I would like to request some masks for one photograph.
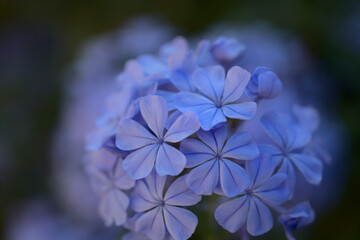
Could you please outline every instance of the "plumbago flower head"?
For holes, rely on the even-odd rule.
[[[290,199],[296,200],[296,171],[300,172],[309,184],[319,184],[322,177],[322,161],[317,158],[311,138],[316,126],[311,125],[314,115],[310,108],[294,107],[294,115],[269,111],[260,118],[265,131],[273,140],[263,139],[254,140],[249,129],[240,128],[244,121],[251,121],[257,110],[257,102],[275,98],[283,87],[276,73],[265,67],[258,67],[251,75],[247,70],[233,64],[243,55],[244,46],[232,38],[221,37],[215,41],[204,40],[192,51],[184,38],[178,37],[160,48],[158,55],[145,54],[128,61],[114,83],[114,92],[109,96],[104,114],[98,120],[97,127],[86,139],[87,158],[86,169],[94,189],[100,198],[99,211],[106,225],[123,226],[131,231],[122,239],[188,239],[195,231],[199,220],[195,214],[185,208],[191,206],[195,213],[205,210],[196,206],[201,200],[201,195],[211,195],[215,201],[223,199],[216,209],[208,208],[204,211],[212,211],[219,225],[233,233],[239,230],[254,235],[262,235],[273,227],[273,219],[270,209],[279,214],[288,238],[293,238],[290,231],[310,223],[315,218],[310,205],[300,205],[287,210],[282,205]]]

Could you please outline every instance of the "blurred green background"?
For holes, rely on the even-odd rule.
[[[185,36],[204,31],[213,24],[223,20],[237,25],[257,21],[268,22],[274,27],[294,33],[305,45],[331,77],[328,82],[337,88],[338,105],[330,106],[343,122],[350,137],[349,143],[354,151],[345,156],[350,158],[343,164],[351,164],[345,192],[339,204],[333,211],[323,214],[311,227],[305,239],[360,239],[360,157],[358,147],[360,143],[360,22],[350,30],[345,29],[346,23],[353,18],[360,18],[360,4],[355,1],[300,1],[278,0],[246,1],[184,0],[180,1],[140,0],[123,1],[104,0],[100,1],[92,0],[54,0],[50,1],[2,0],[0,6],[0,164],[5,165],[0,172],[1,195],[0,200],[0,232],[4,229],[7,213],[12,206],[38,195],[45,195],[50,192],[48,179],[50,172],[49,152],[52,132],[57,124],[63,93],[62,71],[75,57],[78,49],[87,38],[118,28],[128,19],[146,14],[156,16],[174,26]],[[358,49],[353,46],[351,40],[356,42]],[[271,236],[264,235],[265,240]]]

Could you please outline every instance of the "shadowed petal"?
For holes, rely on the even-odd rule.
[[[183,206],[189,206],[194,205],[199,202],[200,202],[201,198],[201,196],[196,194],[190,189],[189,188],[186,183],[186,175],[184,175],[175,180],[171,185],[167,191],[165,195],[164,199],[168,205]]]
[[[126,190],[131,188],[135,185],[135,181],[132,179],[130,177],[124,170],[122,166],[122,160],[119,160],[116,165],[115,167],[114,178],[114,185],[120,189]]]
[[[213,159],[193,169],[188,175],[186,180],[187,184],[191,190],[198,194],[207,195],[211,195],[216,187],[219,180],[219,165],[218,160]]]
[[[160,147],[157,156],[156,165],[156,169],[157,173],[161,176],[167,175],[171,175],[173,176],[177,175],[184,169],[186,162],[186,158],[183,153],[180,152],[180,151],[173,147],[165,143],[163,143]]]
[[[152,144],[154,145],[149,145],[135,151],[129,154],[123,161],[123,167],[127,174],[133,179],[140,179],[146,177],[150,173],[153,168],[156,157],[158,152],[159,146],[160,145]]]
[[[260,200],[255,197],[253,197],[250,201],[250,205],[248,218],[247,225],[247,230],[251,235],[256,236],[263,234],[267,232],[272,228],[273,224],[273,219],[270,211]]]
[[[232,233],[234,233],[239,230],[246,220],[248,216],[249,206],[249,200],[248,198],[245,194],[244,196],[228,201],[222,204],[218,207],[217,208],[215,212],[215,218],[220,225],[225,229]]]
[[[184,139],[192,134],[197,131],[200,127],[197,117],[193,112],[189,111],[189,112],[184,113],[177,118],[174,123],[173,123],[164,137],[165,142],[171,142],[173,143],[178,142]]]
[[[159,138],[163,136],[163,133],[168,116],[168,110],[166,101],[163,97],[155,95],[152,95],[141,98],[140,103],[140,110],[143,117],[145,121],[149,127]]]
[[[147,235],[150,239],[155,240],[163,239],[165,235],[165,227],[164,220],[161,208],[160,207],[156,207],[156,208],[145,213],[138,219],[135,225],[135,228],[137,232],[143,233]]]
[[[156,93],[156,95],[158,95],[162,97],[166,100],[167,104],[168,111],[172,111],[172,110],[176,109],[175,103],[176,95],[178,93],[174,92],[167,91],[161,90],[157,90]]]
[[[260,186],[254,191],[257,196],[263,200],[270,203],[278,205],[282,204],[287,201],[289,194],[289,184],[287,180],[288,178],[286,174],[281,172],[274,175],[268,179],[265,183]]]
[[[231,197],[238,195],[244,191],[249,185],[250,181],[244,169],[239,165],[229,160],[225,159],[221,159],[220,162],[220,180],[221,186],[223,191],[226,196]]]
[[[121,225],[125,222],[127,217],[126,210],[129,204],[129,200],[127,196],[122,192],[116,189],[115,189],[108,191],[101,199],[99,205],[99,212],[104,221],[106,226],[110,226],[114,223],[117,227]]]
[[[270,137],[280,146],[284,148],[285,147],[287,143],[287,139],[286,122],[285,116],[277,114],[278,113],[272,112],[267,112],[262,116],[261,121],[262,125],[264,126],[265,130]]]
[[[218,127],[210,130],[210,131],[199,130],[197,134],[197,135],[201,141],[202,141],[210,147],[214,152],[215,153],[220,153],[224,145],[224,143],[227,137],[227,128],[225,124],[223,124]]]
[[[171,206],[166,205],[164,212],[164,216],[167,229],[172,237],[176,240],[185,240],[191,237],[191,236],[194,232],[198,223],[198,220],[196,216],[190,211],[186,209],[177,207]]]
[[[224,115],[228,117],[229,118],[233,118],[243,120],[248,120],[253,118],[256,112],[257,106],[258,105],[254,102],[245,102],[241,103],[232,104],[224,105],[222,108]]]
[[[318,159],[312,156],[305,154],[291,154],[289,157],[308,182],[311,184],[318,184],[321,182],[322,178],[322,166],[323,168],[322,162]]]
[[[259,155],[259,150],[257,146],[253,140],[251,134],[249,133],[244,132],[242,133],[237,133],[231,136],[228,140],[223,149],[223,157],[232,158],[234,158],[240,160],[251,160],[255,158]]]
[[[289,191],[289,198],[287,199],[292,199],[294,193],[296,182],[296,176],[294,168],[292,164],[289,159],[285,158],[282,163],[278,171],[279,172],[283,172],[288,175]]]
[[[218,66],[213,66],[205,68],[200,68],[196,70],[195,71],[192,76],[192,80],[198,90],[215,102],[220,102],[224,90],[225,78],[225,72],[222,66],[216,65]]]
[[[143,147],[147,145],[152,144],[156,142],[157,138],[148,131],[141,125],[135,121],[130,119],[125,119],[121,120],[118,126],[116,136],[116,145],[119,149],[127,151],[128,150],[132,150]]]
[[[299,149],[303,148],[310,142],[311,138],[311,132],[298,124],[293,122],[289,122],[287,125],[287,146],[290,151],[295,149]]]
[[[222,102],[224,104],[234,102],[240,98],[243,94],[245,88],[249,80],[250,80],[251,74],[247,71],[237,66],[233,66],[228,72],[226,77],[224,93],[223,95]]]
[[[144,181],[137,181],[136,185],[132,193],[131,198],[131,207],[134,211],[139,212],[143,212],[155,207],[158,200],[159,199],[154,196],[153,196],[148,187],[148,185],[146,185]]]
[[[187,160],[185,168],[191,168],[203,163],[213,158],[214,158],[214,152],[207,146],[201,142],[195,139],[186,139],[181,142],[180,149],[180,151],[184,154]]]
[[[161,176],[157,174],[155,170],[153,170],[145,179],[146,184],[152,196],[159,201],[163,199],[163,192],[166,181],[166,176]]]
[[[270,155],[274,162],[275,166],[277,166],[281,161],[284,157],[283,158],[283,154],[279,148],[271,144],[258,144],[258,146],[261,152],[265,154]]]
[[[251,161],[246,162],[246,164],[245,168],[247,173],[250,178],[251,182],[251,185],[255,188],[263,183],[273,174],[275,167],[275,165],[271,158],[269,154],[262,153],[259,157]]]

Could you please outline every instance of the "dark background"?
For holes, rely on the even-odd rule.
[[[6,165],[0,168],[0,185],[1,189],[0,204],[0,235],[7,221],[6,216],[10,207],[39,195],[47,195],[50,191],[48,181],[50,170],[49,154],[52,134],[58,120],[63,93],[64,82],[61,74],[67,64],[73,60],[77,50],[87,38],[112,30],[120,26],[128,19],[145,14],[154,15],[180,29],[182,34],[186,36],[203,31],[216,22],[223,21],[240,24],[256,21],[265,21],[277,28],[292,32],[301,39],[313,56],[330,77],[329,84],[335,87],[337,94],[337,104],[330,106],[344,124],[349,136],[349,149],[354,151],[346,154],[347,160],[343,164],[350,164],[346,188],[339,204],[333,211],[324,214],[312,225],[309,239],[360,239],[360,162],[359,150],[360,142],[360,112],[360,4],[355,1],[291,1],[287,0],[255,1],[184,0],[180,1],[140,0],[117,1],[105,0],[59,0],[37,1],[1,0],[0,5],[0,165]]]

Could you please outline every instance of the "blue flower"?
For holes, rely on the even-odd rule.
[[[219,37],[210,47],[210,51],[215,59],[220,63],[223,63],[228,64],[232,62],[242,54],[245,50],[245,45],[239,43],[236,39],[232,38]]]
[[[129,203],[129,197],[121,190],[126,190],[130,189],[135,185],[135,181],[126,174],[122,167],[122,160],[120,155],[112,153],[105,149],[100,149],[102,150],[92,152],[89,160],[91,162],[87,169],[87,173],[89,174],[93,188],[100,197],[99,208],[99,214],[105,222],[106,227],[114,224],[118,226],[122,225],[127,219],[127,213],[126,213]]]
[[[288,174],[291,193],[289,197],[293,196],[296,180],[296,175],[294,169],[294,165],[301,173],[310,184],[320,184],[322,177],[322,162],[318,159],[311,155],[307,154],[304,150],[311,140],[311,132],[304,128],[295,122],[288,116],[279,114],[272,112],[268,112],[260,119],[267,133],[275,142],[276,146],[270,145],[264,145],[265,151],[272,154],[275,159],[277,164],[280,164],[280,170]]]
[[[272,205],[279,205],[284,203],[288,199],[289,189],[286,174],[281,172],[274,173],[275,165],[270,156],[261,154],[260,157],[254,160],[246,162],[246,171],[249,176],[251,181],[250,186],[247,190],[243,192],[241,196],[224,203],[217,208],[215,212],[215,218],[220,225],[228,231],[233,233],[239,230],[247,220],[247,231],[254,236],[260,235],[270,230],[273,225],[273,219],[270,210],[265,204]]]
[[[193,139],[186,139],[182,141],[180,149],[185,155],[187,159],[186,168],[196,167],[188,174],[186,181],[191,190],[199,194],[207,195],[211,195],[219,183],[224,194],[229,197],[239,195],[249,184],[249,180],[243,168],[238,164],[228,159],[243,160],[250,160],[256,158],[259,154],[259,150],[248,133],[237,133],[230,137],[225,144],[227,133],[227,129],[225,124],[217,128],[207,131],[200,130],[197,135],[203,142]]]
[[[198,117],[202,129],[209,130],[218,124],[227,121],[226,117],[244,120],[252,119],[256,111],[256,102],[246,102],[238,103],[250,78],[250,74],[245,70],[237,66],[233,67],[229,70],[225,80],[225,72],[222,66],[211,66],[213,67],[200,68],[195,71],[192,76],[192,80],[196,87],[200,93],[184,92],[179,92],[175,101],[175,106],[182,112],[193,111]]]
[[[289,210],[285,213],[280,216],[279,220],[282,224],[285,230],[288,240],[295,240],[295,239],[291,233],[291,231],[310,224],[314,221],[315,215],[314,211],[311,207],[309,202],[304,202],[297,204],[294,208]]]
[[[159,96],[151,95],[141,99],[139,104],[141,114],[151,131],[148,130],[139,123],[131,119],[125,119],[121,120],[118,126],[116,136],[116,145],[120,150],[129,151],[135,150],[126,157],[123,162],[123,167],[132,179],[140,179],[146,177],[151,171],[156,163],[156,172],[160,175],[178,175],[184,168],[186,163],[186,159],[184,155],[174,147],[167,143],[176,143],[181,141],[198,130],[199,126],[196,115],[191,112],[184,113],[174,121],[165,134],[164,133],[165,126],[168,119],[168,111],[165,99]]]
[[[245,88],[245,93],[250,97],[254,99],[265,99],[263,98],[270,99],[275,98],[280,92],[282,88],[282,84],[280,80],[277,75],[268,68],[264,67],[257,67],[252,75],[248,85],[246,89]]]
[[[198,222],[197,218],[193,213],[186,209],[177,206],[190,206],[196,204],[201,200],[201,196],[194,193],[188,188],[185,182],[186,176],[182,176],[176,179],[164,194],[164,188],[166,181],[166,177],[157,175],[154,171],[150,175],[143,180],[137,182],[131,197],[131,206],[133,210],[141,214],[136,221],[135,226],[135,231],[147,235],[150,239],[157,240],[164,239],[167,233],[175,240],[184,240],[189,238],[194,232]]]

